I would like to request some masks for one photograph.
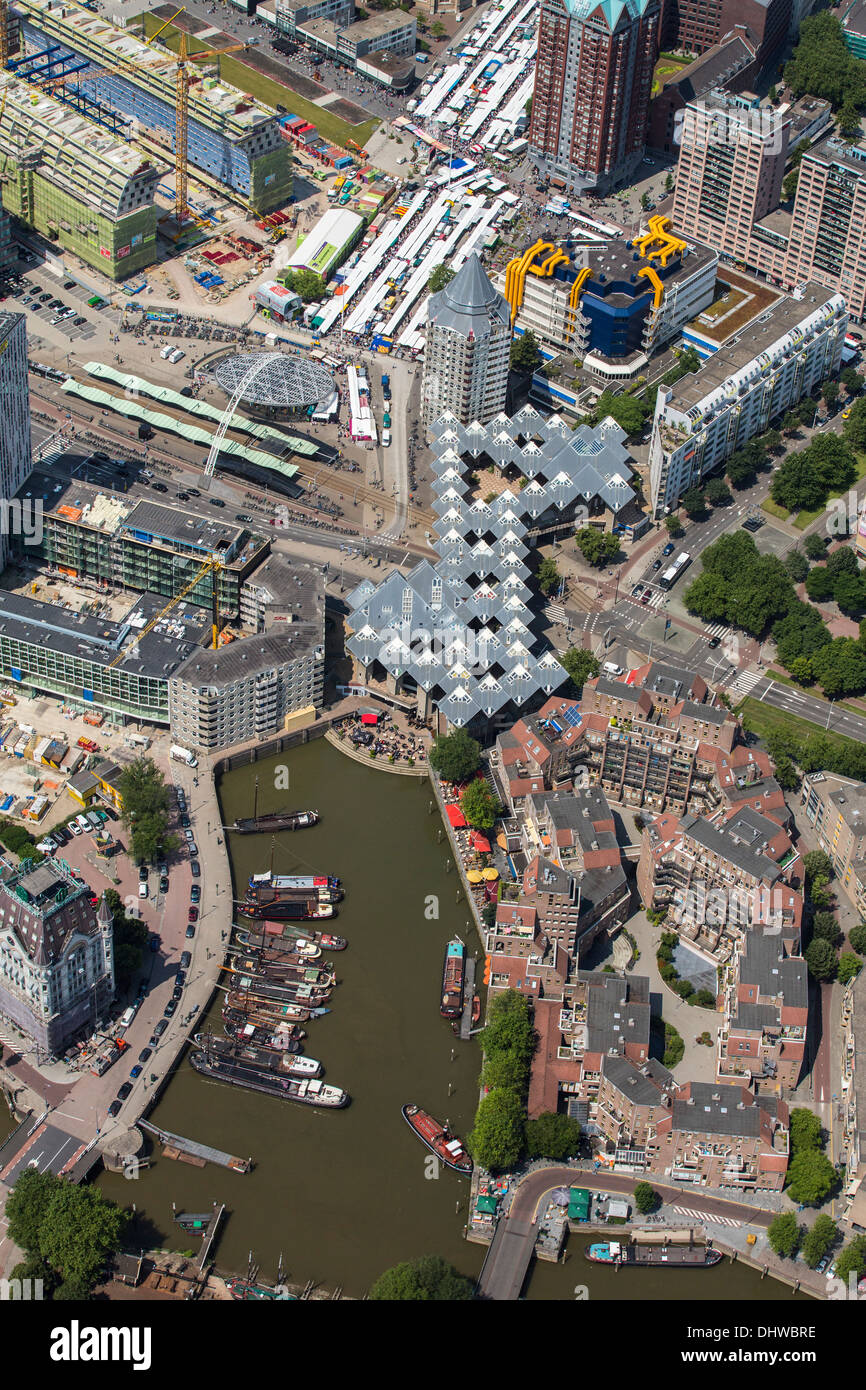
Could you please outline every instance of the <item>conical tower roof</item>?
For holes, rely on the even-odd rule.
[[[443,328],[451,328],[467,336],[472,331],[478,337],[495,324],[510,326],[510,311],[506,300],[496,289],[485,272],[477,253],[471,253],[452,281],[440,292],[431,296],[428,309],[429,322]]]

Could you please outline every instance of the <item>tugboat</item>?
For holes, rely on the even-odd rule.
[[[413,1103],[402,1106],[403,1117],[421,1141],[443,1164],[460,1173],[468,1174],[472,1171],[473,1163],[461,1140],[452,1135],[447,1123],[443,1125]]]
[[[466,948],[458,937],[447,944],[444,963],[440,1012],[443,1017],[450,1019],[460,1018],[463,1008],[463,996],[466,956]]]
[[[237,1041],[282,1053],[298,1053],[301,1049],[301,1041],[306,1035],[303,1030],[287,1025],[280,1025],[269,1027],[251,1022],[243,1015],[235,1015],[234,1011],[223,1012],[223,1024],[226,1034]]]

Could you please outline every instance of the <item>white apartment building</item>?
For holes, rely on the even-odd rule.
[[[810,280],[793,295],[775,304],[706,362],[699,372],[688,375],[670,387],[661,386],[657,396],[650,451],[650,484],[654,515],[659,519],[676,506],[684,493],[718,468],[753,436],[760,434],[823,380],[838,373],[848,321],[847,306],[842,296]]]

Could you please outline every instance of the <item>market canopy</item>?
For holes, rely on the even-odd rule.
[[[497,1209],[497,1200],[494,1196],[484,1195],[477,1198],[476,1209],[479,1213],[491,1214],[495,1214]]]
[[[473,837],[473,844],[475,849],[480,852],[487,853],[491,852],[491,846],[489,840],[479,832],[475,831]]]
[[[461,828],[466,826],[466,821],[462,810],[459,805],[452,803],[446,806],[446,812],[450,823],[453,828]]]
[[[568,1219],[578,1221],[588,1221],[590,1214],[591,1196],[589,1190],[578,1187],[572,1187],[569,1192],[568,1213]]]
[[[489,882],[495,882],[499,877],[499,871],[492,866],[487,868],[483,872],[483,877]]]
[[[467,873],[467,880],[472,884],[480,884],[483,880],[483,874],[478,870],[469,870]]]

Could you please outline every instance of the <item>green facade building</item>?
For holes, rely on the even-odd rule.
[[[167,171],[138,150],[74,113],[70,108],[5,73],[0,73],[0,197],[4,209],[35,231],[113,279],[122,279],[151,265],[157,258],[157,209],[154,203],[155,188]]]

